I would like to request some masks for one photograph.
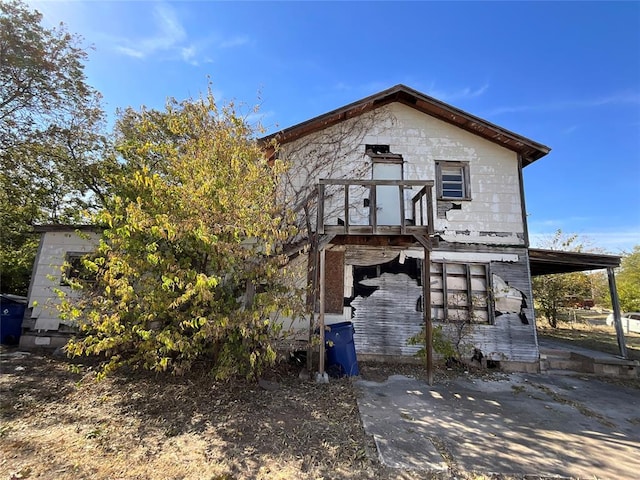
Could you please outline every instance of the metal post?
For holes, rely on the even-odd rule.
[[[607,268],[608,280],[613,310],[614,322],[620,354],[622,358],[627,359],[627,351],[625,343],[625,339],[621,321],[621,313],[619,299],[616,286],[614,269],[610,267]]]

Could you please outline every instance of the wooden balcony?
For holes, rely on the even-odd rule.
[[[343,235],[410,235],[427,237],[433,233],[433,202],[432,197],[433,181],[388,180],[334,179],[323,179],[318,183],[317,230],[318,234]]]

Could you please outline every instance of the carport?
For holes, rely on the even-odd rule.
[[[591,253],[558,251],[541,249],[529,249],[529,260],[531,276],[545,275],[606,269],[608,277],[609,288],[612,301],[615,328],[620,355],[623,359],[628,359],[621,319],[621,313],[615,278],[615,268],[620,266],[621,256]]]

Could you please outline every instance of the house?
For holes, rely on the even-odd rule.
[[[261,139],[272,156],[278,156],[292,165],[280,187],[288,202],[299,212],[300,234],[298,249],[290,252],[300,267],[306,269],[315,294],[309,300],[317,313],[322,338],[325,325],[351,320],[355,327],[354,340],[358,357],[411,357],[422,347],[407,342],[425,327],[428,341],[441,328],[463,354],[492,361],[505,370],[539,371],[539,356],[531,287],[531,264],[522,169],[545,156],[551,149],[407,87],[399,85]],[[52,310],[51,287],[59,288],[60,266],[96,245],[95,232],[85,230],[83,238],[57,227],[45,227],[30,289],[28,323],[22,344],[55,344],[66,328]],[[535,267],[537,273],[589,267],[614,269],[620,257],[589,259],[584,255],[563,266],[558,254],[537,250]],[[316,327],[300,321],[289,327],[304,337]],[[278,149],[271,147],[270,140],[277,140]]]
[[[355,327],[354,341],[359,356],[410,356],[421,347],[406,342],[428,323],[442,325],[445,330],[455,330],[468,320],[457,341],[506,369],[537,370],[539,361],[529,266],[527,224],[522,169],[546,155],[551,149],[400,84],[392,88],[284,130],[263,140],[277,139],[279,150],[272,153],[292,164],[286,194],[312,218],[310,270],[319,265],[320,312],[325,324],[351,319]]]

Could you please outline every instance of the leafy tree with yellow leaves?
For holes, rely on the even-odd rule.
[[[277,358],[273,343],[279,331],[278,315],[292,316],[303,304],[302,297],[293,287],[282,251],[283,242],[296,233],[289,230],[286,208],[278,202],[277,185],[285,167],[277,160],[266,160],[250,126],[231,104],[218,109],[211,92],[206,97],[182,102],[168,101],[165,110],[124,110],[116,126],[117,149],[121,159],[121,171],[109,180],[112,196],[94,220],[105,228],[97,253],[83,262],[95,275],[94,282],[76,282],[75,288],[83,288],[83,296],[63,300],[61,315],[77,321],[82,333],[65,347],[70,355],[106,355],[103,374],[125,365],[179,374],[188,370],[197,362],[207,362],[219,379],[236,373],[254,377]]]

